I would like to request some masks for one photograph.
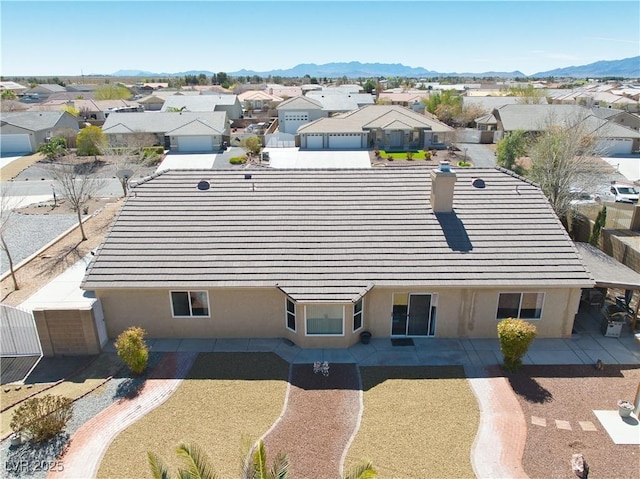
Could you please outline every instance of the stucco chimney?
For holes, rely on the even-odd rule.
[[[434,213],[451,213],[453,210],[453,203],[454,187],[456,180],[456,173],[452,170],[448,161],[441,161],[438,168],[431,171],[431,181],[432,179],[430,198],[431,205]]]

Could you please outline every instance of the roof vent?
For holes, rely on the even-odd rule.
[[[210,189],[210,185],[209,181],[203,179],[198,183],[197,188],[202,191],[204,191]]]
[[[249,180],[252,179],[252,175],[250,174],[245,174],[244,177],[245,180]]]
[[[486,185],[483,179],[479,178],[474,178],[472,182],[472,185],[473,187],[481,189],[486,187]]]

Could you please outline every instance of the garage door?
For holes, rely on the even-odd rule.
[[[322,149],[323,147],[323,136],[321,135],[307,135],[306,138],[306,147],[309,149]]]
[[[296,134],[299,127],[305,124],[309,123],[309,116],[307,112],[297,112],[295,113],[285,113],[284,118],[284,124],[281,129],[284,133],[292,134]]]
[[[632,143],[633,143],[631,139],[606,139],[598,141],[598,147],[603,150],[602,156],[630,154],[632,150]]]
[[[361,135],[351,134],[343,134],[339,135],[329,135],[329,149],[350,149],[361,148]]]
[[[212,140],[211,136],[187,136],[183,137],[178,137],[178,150],[181,152],[204,152],[213,151]]]
[[[0,151],[4,154],[9,154],[32,153],[31,143],[28,134],[3,134],[0,138]]]

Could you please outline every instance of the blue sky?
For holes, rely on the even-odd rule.
[[[636,1],[430,1],[230,1],[100,1],[42,2],[1,0],[1,74],[5,76],[108,74],[123,69],[171,72],[198,70],[233,72],[244,68],[257,71],[289,68],[301,63],[360,62],[398,63],[443,72],[521,71],[530,74],[555,68],[630,57],[640,55],[640,2]]]

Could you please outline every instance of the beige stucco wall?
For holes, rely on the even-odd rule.
[[[34,317],[44,356],[47,357],[63,355],[91,355],[100,353],[101,349],[92,308],[79,308],[66,310],[42,309],[34,309]]]
[[[547,338],[569,337],[580,301],[580,289],[545,289],[541,288],[510,290],[506,288],[500,289],[445,289],[397,288],[393,289],[375,288],[365,296],[364,310],[365,328],[372,332],[374,337],[388,337],[391,333],[391,317],[393,301],[393,293],[416,293],[437,294],[437,312],[436,337],[447,338],[489,338],[496,337],[496,316],[499,294],[503,292],[545,292],[545,297],[541,319],[533,321],[538,330],[538,337]]]
[[[225,289],[209,290],[209,305],[211,317],[173,318],[169,290],[97,290],[96,294],[102,302],[109,337],[113,338],[130,326],[142,326],[152,338],[275,338],[284,337],[305,348],[346,348],[359,341],[360,332],[367,330],[375,337],[389,337],[391,333],[391,316],[394,293],[420,293],[437,294],[437,313],[436,338],[496,338],[496,316],[499,292],[545,292],[542,319],[533,321],[541,338],[569,337],[580,298],[580,289],[486,289],[464,290],[460,289],[382,288],[376,287],[364,297],[363,312],[363,328],[353,333],[353,304],[344,304],[344,334],[333,336],[306,336],[305,304],[296,304],[296,332],[286,328],[286,296],[275,288],[241,290],[237,289]]]

